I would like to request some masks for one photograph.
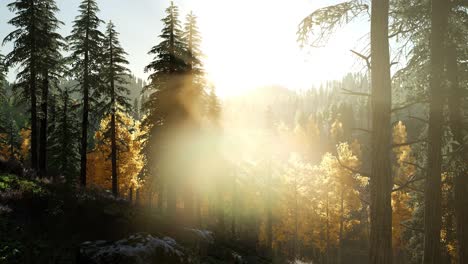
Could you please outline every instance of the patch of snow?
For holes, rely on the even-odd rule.
[[[90,258],[99,263],[103,260],[112,259],[112,257],[122,257],[134,259],[136,263],[148,263],[149,260],[153,259],[162,248],[165,255],[179,258],[181,261],[185,256],[182,247],[178,245],[176,241],[168,236],[161,239],[147,234],[135,234],[126,239],[119,240],[115,242],[99,241],[90,242],[88,241],[83,243],[80,250],[81,254]]]
[[[186,228],[184,229],[186,230],[193,233],[198,237],[209,243],[213,243],[214,241],[213,233],[212,231],[196,229]]]

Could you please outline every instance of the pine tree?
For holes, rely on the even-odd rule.
[[[143,152],[145,156],[145,164],[144,171],[145,175],[150,175],[154,177],[156,172],[155,167],[158,162],[155,158],[165,151],[165,134],[169,128],[184,119],[187,115],[187,110],[180,98],[181,91],[184,87],[184,78],[187,72],[188,68],[186,60],[187,56],[186,46],[182,38],[182,32],[180,24],[178,7],[172,3],[166,10],[167,16],[162,19],[164,26],[160,37],[162,41],[151,49],[149,53],[155,56],[153,60],[144,70],[152,72],[149,77],[150,83],[144,88],[144,92],[148,93],[148,99],[144,102],[143,107],[145,117],[142,122],[143,129],[146,133],[143,139],[144,141]],[[169,180],[161,169],[158,173],[159,195],[164,191],[163,186],[167,184],[167,206],[169,215],[174,216],[176,208],[176,196],[175,175]]]
[[[189,115],[188,120],[194,129],[199,128],[198,122],[203,114],[204,98],[205,100],[204,88],[205,84],[203,66],[201,60],[202,53],[200,49],[201,38],[197,23],[197,18],[192,11],[186,16],[183,32],[183,40],[186,46],[187,52],[187,64],[188,68],[187,77],[187,84],[184,100],[188,109]],[[186,179],[184,190],[184,209],[187,222],[190,222],[193,217],[194,209],[194,199],[195,201],[193,185],[190,179]]]
[[[204,75],[202,60],[201,62],[202,53],[200,48],[201,38],[198,27],[197,21],[197,17],[191,11],[186,17],[186,21],[184,25],[183,38],[184,43],[185,41],[187,52],[187,62],[190,72],[190,74],[194,76],[193,82],[200,84],[203,80],[203,73]]]
[[[118,176],[117,159],[118,153],[116,138],[116,122],[121,123],[121,120],[116,119],[121,115],[116,115],[117,112],[128,113],[131,111],[131,107],[128,96],[130,93],[129,89],[124,85],[127,84],[125,77],[131,73],[126,67],[128,61],[124,58],[127,54],[120,45],[118,38],[118,32],[116,32],[114,24],[109,21],[107,28],[104,43],[105,47],[104,54],[104,69],[103,73],[104,77],[105,87],[103,94],[107,101],[104,106],[104,113],[111,116],[110,126],[105,134],[110,137],[111,145],[112,180],[112,191],[115,196],[119,196],[118,183]]]
[[[44,33],[45,41],[42,46],[41,59],[44,65],[40,72],[41,84],[41,102],[40,107],[41,113],[40,118],[39,158],[39,174],[43,177],[47,175],[47,150],[48,128],[49,124],[48,119],[48,104],[50,99],[49,96],[51,88],[58,86],[58,80],[61,76],[63,59],[60,51],[64,46],[63,39],[61,35],[56,32],[59,27],[62,23],[54,16],[59,10],[56,5],[54,0],[44,0],[44,14],[47,18],[44,27]]]
[[[37,105],[38,80],[42,70],[48,68],[48,62],[44,59],[43,55],[48,47],[51,25],[52,16],[54,3],[49,0],[17,0],[8,4],[8,8],[17,15],[9,21],[9,24],[17,28],[5,37],[3,43],[14,41],[14,45],[13,49],[6,57],[7,65],[19,65],[20,69],[17,75],[17,81],[14,86],[14,90],[20,90],[20,96],[23,101],[28,101],[30,105],[31,146],[30,150],[31,162],[31,167],[37,171],[38,167],[38,129],[37,122],[38,118]]]
[[[210,89],[208,96],[207,103],[207,114],[208,118],[213,125],[217,126],[220,118],[221,112],[221,105],[219,101],[219,99],[216,94],[216,90],[214,86],[211,86]]]
[[[51,155],[51,167],[55,168],[60,174],[64,176],[68,185],[73,185],[75,181],[74,177],[78,171],[79,151],[79,145],[77,140],[80,134],[79,128],[78,107],[78,103],[72,99],[70,88],[63,88],[58,91],[57,101],[56,105],[57,117],[54,130],[52,130],[50,151]]]
[[[95,0],[83,0],[79,7],[79,14],[74,22],[72,33],[67,39],[70,45],[72,66],[71,71],[79,83],[82,96],[82,112],[81,137],[80,160],[80,183],[82,187],[86,186],[86,169],[88,142],[89,119],[90,111],[94,110],[93,106],[99,98],[98,94],[101,83],[99,74],[100,66],[100,62],[102,51],[102,45],[103,33],[99,31],[99,27],[102,22],[97,16],[99,9]]]

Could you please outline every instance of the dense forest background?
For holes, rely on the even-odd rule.
[[[0,57],[0,263],[370,263],[374,264],[409,263],[439,264],[468,263],[468,197],[466,104],[468,81],[468,2],[461,0],[353,0],[315,10],[297,25],[298,48],[311,49],[325,45],[339,28],[361,17],[369,17],[368,45],[357,51],[351,51],[363,66],[362,70],[302,91],[274,85],[255,88],[237,96],[218,98],[216,84],[209,81],[203,65],[202,36],[195,13],[180,14],[176,3],[170,3],[162,20],[163,28],[149,53],[153,58],[146,67],[147,80],[135,77],[128,68],[128,55],[120,44],[118,29],[113,23],[101,21],[96,0],[82,0],[69,37],[56,33],[62,24],[56,16],[59,11],[54,0],[14,0],[6,6],[15,16],[8,23],[16,28],[4,38],[3,43],[13,43],[13,49]],[[6,74],[14,69],[17,78],[8,83]]]

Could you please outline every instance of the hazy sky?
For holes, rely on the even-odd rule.
[[[180,7],[181,19],[192,9],[199,18],[199,26],[203,38],[202,49],[205,54],[205,67],[211,81],[215,84],[222,95],[236,94],[253,87],[267,85],[282,85],[292,89],[306,89],[325,80],[338,79],[349,71],[362,71],[362,64],[348,50],[353,49],[362,49],[364,42],[358,40],[368,32],[366,18],[337,32],[326,48],[301,50],[296,41],[296,32],[299,22],[315,9],[343,1],[331,0],[177,0],[173,2]],[[158,36],[162,27],[161,19],[164,15],[164,9],[170,4],[170,0],[97,0],[101,11],[98,16],[106,22],[112,19],[120,33],[121,43],[129,55],[130,68],[135,75],[146,78],[143,68],[150,62],[151,58],[147,53],[158,41]],[[60,32],[65,36],[69,34],[80,0],[56,0],[61,12],[57,15],[65,24]],[[5,6],[11,0],[0,0],[0,38],[3,39],[13,28],[6,23],[13,15]],[[11,44],[0,48],[3,55],[11,50]],[[15,73],[12,69],[8,79],[13,80]]]

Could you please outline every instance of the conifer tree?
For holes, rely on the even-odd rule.
[[[37,106],[38,81],[42,70],[46,69],[50,66],[43,55],[48,52],[45,50],[50,47],[50,31],[55,28],[50,26],[54,23],[54,9],[55,3],[51,0],[17,0],[8,4],[8,8],[17,15],[9,21],[9,24],[17,28],[6,36],[2,43],[14,41],[14,45],[13,49],[6,57],[7,65],[19,65],[20,70],[17,75],[17,81],[13,88],[20,91],[20,99],[24,101],[28,101],[30,105],[31,147],[30,146],[31,166],[36,172],[38,168],[38,130],[37,121],[38,119]]]
[[[197,18],[192,11],[186,16],[186,20],[184,24],[183,35],[183,40],[185,43],[187,51],[187,64],[188,68],[187,77],[188,80],[184,100],[189,109],[189,115],[188,120],[192,125],[192,129],[197,129],[199,126],[198,121],[203,114],[203,106],[205,100],[204,89],[205,84],[203,67],[201,59],[202,53],[200,49],[201,38],[197,23]],[[187,219],[192,219],[194,211],[194,191],[193,186],[195,185],[188,180],[185,185],[184,209],[186,212]]]
[[[40,74],[41,82],[41,100],[40,109],[41,113],[40,118],[39,158],[39,173],[42,177],[47,175],[47,150],[48,128],[49,124],[48,119],[48,104],[50,99],[49,96],[51,88],[58,86],[58,80],[62,72],[62,56],[60,52],[64,45],[62,36],[56,32],[59,27],[62,23],[54,16],[59,10],[56,5],[54,0],[44,0],[44,14],[46,18],[44,26],[44,42],[41,48],[41,60],[43,60],[43,67]]]
[[[119,192],[118,187],[118,179],[117,156],[118,152],[116,138],[116,122],[121,123],[121,120],[116,119],[121,115],[116,115],[117,112],[121,112],[126,113],[130,112],[131,107],[128,96],[130,93],[129,89],[124,85],[127,84],[125,77],[131,73],[126,67],[128,61],[124,58],[127,54],[120,45],[118,38],[118,32],[116,32],[114,24],[109,21],[106,32],[104,43],[104,57],[103,61],[104,71],[103,71],[105,86],[103,93],[105,97],[104,113],[111,116],[110,127],[105,135],[110,137],[111,145],[112,182],[112,191],[115,196],[118,196]]]
[[[154,159],[166,150],[164,135],[170,127],[175,125],[186,117],[187,113],[183,103],[179,100],[181,92],[184,87],[184,78],[188,68],[186,60],[187,55],[186,46],[182,37],[182,31],[179,19],[179,14],[178,7],[172,3],[166,10],[166,17],[162,19],[164,25],[160,37],[162,41],[151,49],[149,54],[154,55],[154,59],[144,70],[148,72],[152,72],[149,77],[150,83],[144,88],[144,92],[148,93],[148,99],[144,102],[143,107],[145,117],[142,122],[143,130],[147,132],[143,139],[144,141],[143,152],[145,156],[145,164],[144,171],[146,175],[156,176],[155,166],[159,162]],[[159,195],[163,192],[163,186],[167,184],[167,207],[169,215],[174,216],[176,208],[176,192],[175,175],[171,175],[171,179],[166,178],[170,176],[161,171],[158,172]]]
[[[71,36],[66,37],[70,45],[72,66],[71,71],[79,83],[82,96],[82,113],[81,136],[80,159],[80,182],[81,186],[86,186],[86,173],[88,141],[89,119],[90,111],[95,110],[93,106],[99,98],[98,94],[101,83],[99,74],[100,66],[100,61],[102,53],[102,43],[103,35],[99,28],[102,22],[97,16],[99,9],[95,0],[83,0],[78,8],[80,13],[75,19]]]
[[[201,59],[202,53],[200,49],[201,38],[198,27],[196,14],[195,16],[192,11],[186,16],[186,21],[184,25],[183,37],[183,41],[185,42],[188,55],[187,62],[191,76],[192,74],[194,79],[194,84],[202,85],[203,77],[203,65]]]
[[[51,167],[55,168],[60,174],[64,176],[68,185],[73,185],[75,180],[73,177],[78,172],[79,150],[79,145],[77,140],[80,134],[79,128],[78,107],[79,103],[71,98],[71,88],[63,88],[58,91],[56,107],[57,117],[54,131],[53,129],[51,134],[52,142],[50,147],[51,157]]]

